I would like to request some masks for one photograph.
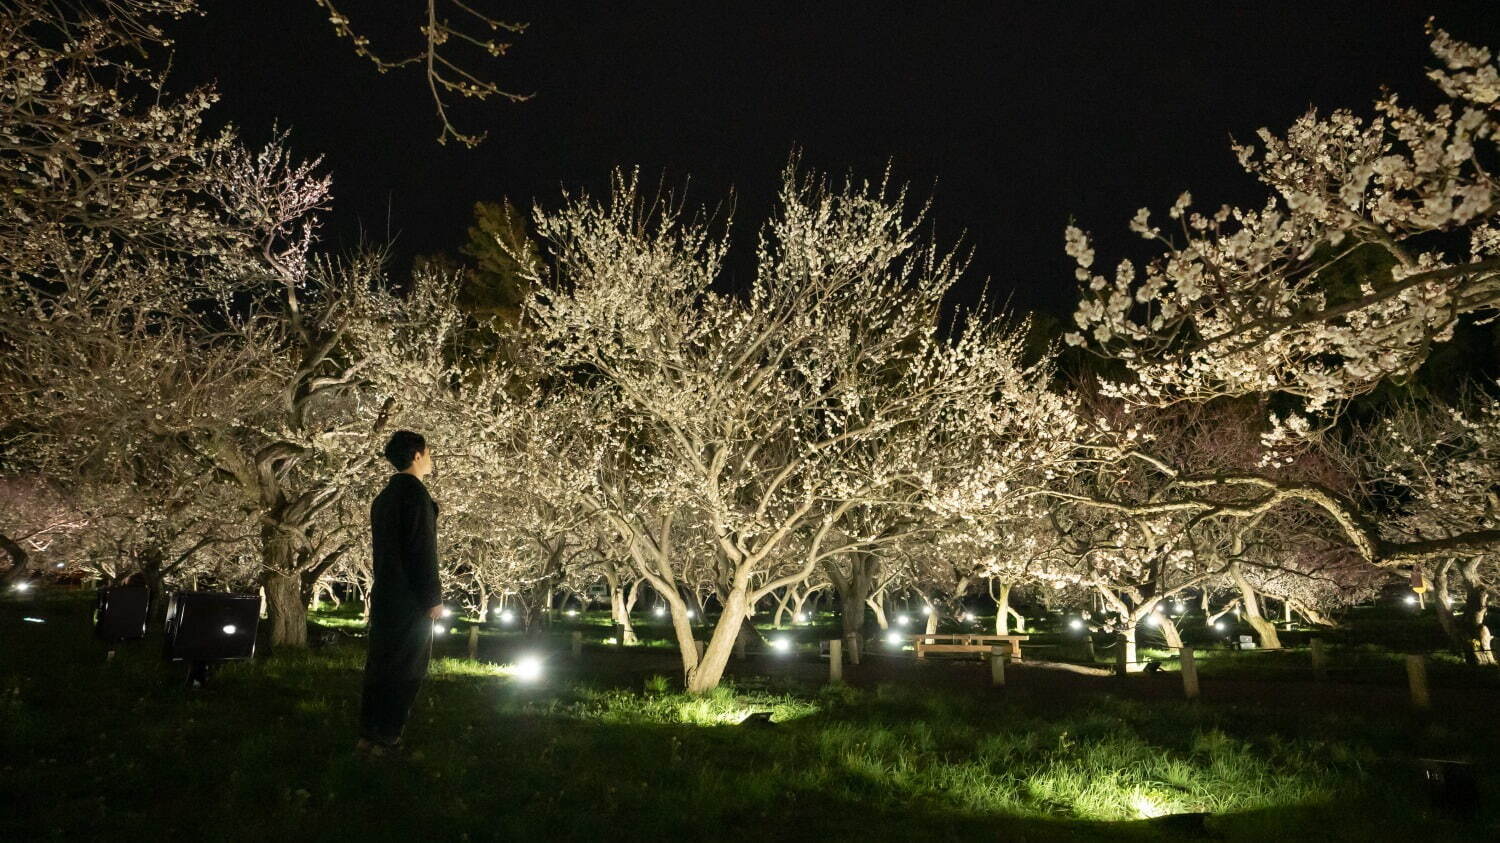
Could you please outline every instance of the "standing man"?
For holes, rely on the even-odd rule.
[[[378,756],[393,752],[399,747],[402,731],[430,661],[433,623],[442,617],[443,609],[437,562],[435,521],[438,509],[421,479],[432,472],[433,462],[424,436],[405,430],[393,433],[383,453],[397,471],[372,503],[373,576],[367,658],[363,688],[358,751]]]

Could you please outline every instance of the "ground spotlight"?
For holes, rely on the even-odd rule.
[[[784,637],[780,637],[771,640],[771,645],[774,650],[785,653],[791,651],[791,643],[790,639]]]
[[[696,611],[692,609],[688,609],[686,614],[689,619],[694,619],[696,616]]]
[[[1404,598],[1404,602],[1410,605],[1414,605],[1418,603],[1418,597],[1413,594],[1411,595],[1406,595]]]
[[[442,612],[442,617],[451,617],[453,614],[453,609],[445,607]]]
[[[886,643],[891,646],[896,647],[901,647],[904,643],[904,638],[900,633],[894,632],[890,632],[885,637]]]
[[[653,609],[654,615],[659,617],[665,615],[666,611],[664,607],[658,606]]]
[[[896,618],[897,624],[904,626],[908,624],[909,620],[908,616],[904,615],[900,615]]]
[[[149,592],[145,586],[123,586],[99,590],[95,619],[95,636],[107,643],[109,654],[106,658],[111,658],[117,644],[122,641],[143,639],[146,634],[149,605]]]
[[[1217,631],[1225,631],[1225,624],[1222,622],[1215,622],[1212,627]]]
[[[259,595],[203,592],[179,592],[170,598],[166,618],[165,657],[172,661],[187,661],[191,663],[188,681],[190,687],[201,688],[207,683],[210,664],[218,662],[253,658],[261,600]]]
[[[22,581],[17,583],[12,586],[14,590],[21,592],[29,591],[31,584],[28,582]]]
[[[923,606],[922,612],[924,616],[930,616],[932,613],[932,606]]]
[[[440,624],[435,622],[433,629],[433,634],[439,636],[444,634],[448,631]]]
[[[499,611],[499,619],[502,624],[510,624],[514,619],[514,615],[512,611],[508,610]]]
[[[966,612],[963,616],[964,620],[968,622],[975,622],[976,616],[971,612]]]
[[[519,680],[528,682],[540,679],[542,672],[542,660],[535,656],[525,656],[514,665],[513,675]]]
[[[1069,621],[1070,628],[1077,630],[1081,630],[1085,628],[1085,623],[1081,619],[1075,618]]]

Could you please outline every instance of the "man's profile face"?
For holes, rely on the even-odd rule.
[[[413,458],[411,473],[419,477],[425,477],[431,474],[433,470],[433,462],[430,446],[428,449],[416,452]]]

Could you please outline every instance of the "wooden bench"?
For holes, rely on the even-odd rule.
[[[1029,636],[1023,635],[946,634],[920,634],[914,637],[914,642],[917,658],[922,659],[930,652],[954,652],[979,654],[981,658],[988,657],[992,647],[1000,646],[1008,647],[1011,661],[1018,662],[1022,660],[1021,651],[1022,642],[1029,640]]]

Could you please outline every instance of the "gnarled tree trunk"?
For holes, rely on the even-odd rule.
[[[1244,608],[1245,619],[1260,638],[1260,646],[1264,649],[1282,649],[1274,623],[1263,617],[1257,593],[1243,573],[1240,563],[1236,562],[1229,567],[1232,579],[1240,593],[1241,603]]]

